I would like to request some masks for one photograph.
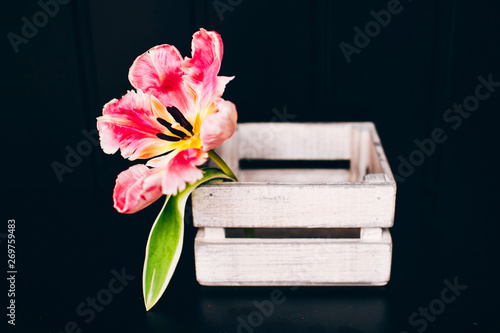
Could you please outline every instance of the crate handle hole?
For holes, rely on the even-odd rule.
[[[279,239],[286,238],[336,238],[340,239],[344,238],[355,239],[360,239],[361,228],[254,228],[254,237],[257,238]],[[225,228],[225,238],[246,238],[244,228]]]
[[[239,162],[239,169],[242,170],[271,169],[342,169],[349,170],[351,166],[350,160],[282,160],[260,159],[240,159]]]

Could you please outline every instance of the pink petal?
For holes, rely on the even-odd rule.
[[[235,105],[231,102],[219,99],[216,104],[219,111],[206,117],[201,124],[200,137],[204,150],[207,151],[217,147],[232,136],[236,128],[237,118],[237,113]]]
[[[225,76],[218,76],[216,80],[216,82],[214,90],[214,96],[220,97],[224,93],[225,87],[230,81],[234,79],[234,76],[229,77]]]
[[[161,173],[161,184],[163,193],[169,195],[174,195],[186,188],[186,183],[192,184],[203,177],[203,172],[197,167],[205,163],[208,157],[206,153],[200,149],[190,148],[191,149],[184,150],[177,154],[175,157],[168,161],[168,163]]]
[[[117,211],[121,213],[125,213],[129,214],[134,213],[146,207],[155,201],[163,195],[160,183],[149,182],[145,184],[146,179],[157,171],[154,169],[150,169],[144,165],[135,165],[127,170],[119,174],[117,178],[113,194],[114,206]]]
[[[182,66],[185,73],[198,82],[205,82],[205,80],[212,80],[214,77],[207,77],[208,75],[215,76],[219,71],[223,54],[223,44],[220,35],[214,31],[207,31],[203,28],[193,35],[192,46],[192,59],[186,58],[186,59]]]
[[[180,142],[172,142],[159,139],[155,134],[168,132],[168,130],[157,121],[158,117],[168,120],[170,116],[163,105],[153,96],[145,94],[139,90],[138,92],[130,91],[119,100],[114,99],[105,105],[103,111],[103,116],[98,118],[97,125],[100,134],[101,146],[105,153],[113,155],[119,148],[123,157],[132,160],[139,158],[150,158],[161,154],[171,150],[178,146]]]
[[[194,90],[198,96],[199,101],[201,106],[205,106],[215,99],[221,96],[227,83],[233,78],[231,77],[218,77],[217,75],[220,69],[223,53],[223,45],[221,37],[217,32],[201,29],[193,35],[192,48],[192,58],[186,58],[182,66],[182,68],[186,74],[185,80]]]
[[[174,46],[163,44],[152,48],[137,58],[132,65],[129,71],[129,80],[136,89],[142,90],[146,93],[150,93],[156,97],[166,106],[175,106],[186,115],[193,109],[193,99],[184,83],[183,77],[184,73],[181,69],[181,65],[183,60],[178,50]]]

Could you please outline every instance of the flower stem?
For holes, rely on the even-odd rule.
[[[230,168],[225,162],[214,150],[210,150],[209,152],[208,150],[208,154],[212,159],[220,168],[226,175],[232,178],[236,181],[238,181],[232,170]]]

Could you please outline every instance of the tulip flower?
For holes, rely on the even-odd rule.
[[[105,153],[112,154],[120,150],[123,157],[130,160],[148,159],[147,164],[135,165],[120,174],[117,178],[114,194],[114,207],[121,213],[134,213],[146,207],[163,195],[174,195],[185,189],[187,183],[192,184],[203,177],[203,173],[198,167],[206,162],[209,154],[214,155],[213,149],[232,136],[236,128],[237,114],[234,104],[221,98],[226,85],[233,77],[218,76],[223,54],[223,44],[219,33],[202,29],[193,35],[192,48],[192,57],[183,59],[175,47],[167,44],[154,47],[136,59],[129,70],[129,81],[137,91],[130,91],[119,100],[114,99],[104,106],[103,115],[97,119],[97,125],[100,135],[101,146]]]
[[[143,273],[143,292],[146,311],[152,308],[158,301],[167,287],[179,259],[182,247],[184,210],[187,198],[196,187],[214,178],[236,180],[234,175],[224,162],[213,150],[232,136],[236,128],[237,114],[234,104],[221,98],[226,85],[233,77],[218,76],[223,54],[223,43],[218,33],[201,29],[193,35],[191,58],[183,58],[175,47],[170,45],[160,45],[152,48],[134,61],[129,72],[129,80],[135,90],[129,92],[120,99],[113,99],[103,107],[103,116],[96,118],[103,152],[113,154],[119,150],[124,158],[131,160],[147,160],[146,164],[137,164],[118,175],[113,194],[114,206],[119,213],[134,213],[148,206],[165,194],[166,201],[151,230],[146,247],[146,255]],[[200,168],[210,156],[222,170],[211,168]]]

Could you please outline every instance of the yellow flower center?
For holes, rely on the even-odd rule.
[[[197,149],[201,148],[202,144],[198,134],[195,134],[190,137],[185,139],[186,141],[185,143],[186,147],[185,149],[193,148],[197,148]]]

